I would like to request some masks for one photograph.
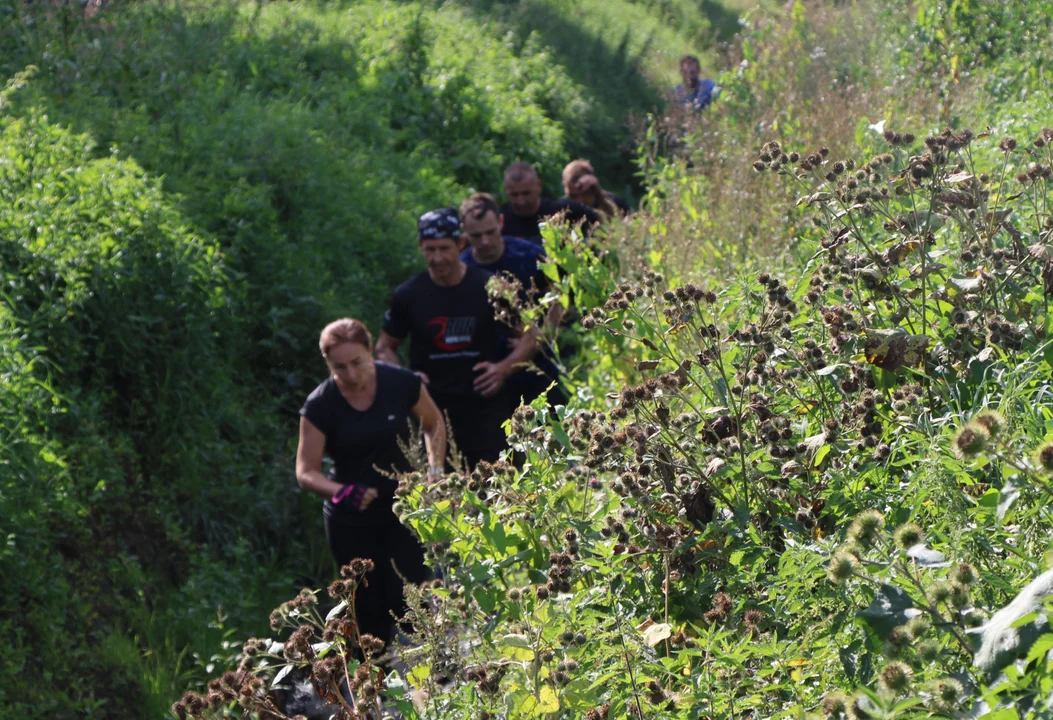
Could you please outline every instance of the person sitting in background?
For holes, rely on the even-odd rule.
[[[631,208],[627,201],[615,194],[603,189],[590,162],[584,159],[579,159],[571,162],[564,169],[562,175],[562,182],[565,193],[563,200],[569,200],[581,203],[590,207],[608,217],[619,217],[631,213]]]
[[[429,579],[423,549],[414,534],[402,524],[392,510],[397,483],[382,472],[412,470],[398,442],[408,440],[410,415],[421,423],[432,477],[442,474],[446,451],[446,432],[443,418],[417,374],[373,359],[371,334],[360,321],[346,317],[331,323],[322,330],[318,344],[331,375],[309,395],[301,410],[299,441],[296,458],[296,478],[301,487],[325,498],[323,514],[326,537],[334,558],[340,568],[359,558],[373,561],[374,569],[355,594],[355,618],[361,633],[372,635],[388,644],[392,633],[392,613],[400,617],[405,613],[402,578],[417,584]],[[334,461],[333,472],[327,476],[321,468],[324,454]]]
[[[524,302],[532,296],[542,298],[549,288],[549,280],[539,268],[544,252],[541,246],[523,239],[502,235],[503,218],[495,198],[487,193],[474,193],[459,206],[462,228],[469,245],[461,254],[461,261],[471,267],[477,267],[494,274],[505,273],[517,279],[521,287],[520,300]],[[522,402],[528,403],[543,393],[553,381],[558,382],[559,371],[552,359],[549,347],[543,349],[534,356],[535,369],[521,369],[508,378],[506,385],[512,410]],[[512,342],[516,342],[509,328],[502,328],[499,332],[500,358],[508,353]],[[560,318],[560,303],[553,303],[544,322],[558,325]],[[566,399],[557,386],[547,393],[550,404],[565,404]]]
[[[540,222],[561,214],[574,224],[585,222],[586,232],[603,218],[589,206],[568,199],[556,200],[541,198],[542,186],[540,178],[533,165],[523,162],[515,162],[507,168],[504,178],[504,186],[508,202],[500,208],[504,218],[503,235],[529,240],[541,245]]]
[[[507,416],[508,399],[503,393],[505,382],[519,364],[532,359],[537,338],[524,332],[510,353],[498,357],[498,328],[485,286],[492,274],[477,267],[469,267],[459,258],[463,247],[459,217],[456,208],[443,208],[423,214],[418,223],[419,246],[428,268],[396,288],[377,345],[377,358],[398,365],[397,347],[408,337],[410,341],[410,369],[419,372],[440,410],[448,414],[453,440],[470,468],[482,460],[495,461],[507,446],[502,424]]]
[[[701,67],[699,59],[693,55],[685,55],[680,62],[680,71],[683,82],[672,90],[674,98],[681,105],[690,107],[696,110],[702,110],[713,102],[719,93],[719,89],[711,79],[701,79]]]

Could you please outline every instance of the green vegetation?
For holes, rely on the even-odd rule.
[[[653,125],[641,149],[650,213],[613,229],[606,241],[618,251],[622,277],[564,233],[548,236],[550,258],[585,312],[581,368],[574,373],[576,397],[567,409],[520,408],[509,437],[528,460],[521,470],[502,463],[427,486],[419,472],[404,478],[400,511],[426,542],[443,578],[416,597],[418,636],[405,673],[382,694],[408,717],[619,717],[1040,718],[1049,715],[1053,670],[1050,660],[1050,473],[1053,469],[1049,297],[1053,267],[1051,106],[1048,93],[1049,7],[924,2],[907,15],[890,6],[806,10],[800,3],[771,20],[757,18],[742,44],[744,64],[724,76],[725,102],[696,123],[679,118]],[[280,637],[298,627],[285,647],[250,641],[238,670],[176,710],[217,718],[239,706],[264,710],[270,700],[251,693],[254,674],[270,680],[281,667],[300,666],[324,689],[343,677],[343,650],[356,642],[343,605],[360,576],[282,604],[271,620]],[[346,662],[359,707],[379,714],[377,668]],[[976,21],[989,13],[1008,20],[996,26]]]
[[[608,234],[620,271],[562,233],[548,237],[552,274],[583,311],[580,353],[569,373],[575,396],[568,409],[521,408],[509,431],[528,462],[521,471],[503,464],[426,487],[418,473],[405,477],[401,512],[427,543],[444,579],[417,597],[419,650],[382,696],[410,717],[1032,717],[1046,717],[1053,680],[1048,629],[1050,378],[1051,207],[1050,4],[921,1],[908,12],[891,3],[757,10],[726,54],[722,102],[700,118],[656,117],[640,134],[638,160],[647,211]],[[283,603],[271,619],[283,647],[260,641],[269,610],[301,585],[324,586],[332,577],[314,502],[297,499],[290,471],[294,410],[319,373],[311,350],[322,322],[342,313],[377,319],[388,289],[413,267],[412,221],[420,208],[456,201],[470,186],[493,187],[511,157],[538,159],[550,186],[563,159],[587,154],[616,182],[627,182],[625,113],[646,113],[671,79],[664,61],[730,31],[725,11],[685,2],[364,3],[227,6],[118,5],[98,25],[0,0],[0,71],[13,79],[0,102],[2,468],[0,640],[0,706],[15,716],[158,717],[186,687],[196,691],[176,711],[218,718],[271,708],[262,683],[298,664],[324,688],[343,675],[342,649],[355,641],[343,606],[359,578]],[[375,669],[347,663],[364,706],[377,703]],[[1034,598],[1006,607],[1035,578]]]
[[[422,209],[458,201],[473,187],[496,188],[504,165],[519,157],[538,162],[554,195],[560,166],[574,155],[591,156],[616,184],[632,182],[625,117],[646,112],[661,98],[637,76],[659,60],[643,51],[654,33],[679,51],[698,39],[663,28],[661,16],[637,10],[634,30],[608,42],[583,27],[578,48],[565,36],[558,47],[520,20],[490,18],[481,6],[398,3],[110,3],[95,22],[83,22],[79,7],[0,0],[0,292],[0,509],[2,598],[0,602],[0,705],[3,717],[161,717],[179,694],[240,646],[232,640],[265,631],[268,611],[298,585],[323,583],[332,573],[315,502],[300,497],[292,478],[294,413],[323,370],[313,352],[319,327],[331,318],[350,313],[378,323],[389,290],[417,266],[414,223]],[[615,81],[595,92],[565,65],[597,73],[601,58]],[[553,5],[549,21],[572,8]]]

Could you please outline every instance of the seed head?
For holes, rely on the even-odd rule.
[[[845,716],[848,712],[849,698],[843,693],[839,691],[835,691],[827,694],[822,701],[821,710],[823,717],[837,719]]]
[[[960,584],[964,586],[971,586],[977,581],[978,577],[975,568],[967,562],[961,562],[954,566],[950,573],[950,578],[952,582]]]
[[[953,678],[946,678],[928,683],[926,688],[931,696],[930,703],[933,709],[944,713],[953,711],[956,707],[961,696],[964,691],[960,682]]]
[[[951,593],[949,601],[952,607],[958,610],[962,610],[969,606],[970,602],[969,587],[952,581],[951,586]]]
[[[886,638],[885,653],[889,658],[900,658],[910,645],[912,641],[911,635],[905,626],[901,625],[892,629]]]
[[[917,649],[917,654],[919,659],[926,663],[932,663],[939,657],[940,649],[938,642],[931,640],[925,640],[918,644]]]
[[[934,604],[946,603],[950,599],[953,590],[951,584],[945,581],[941,581],[934,584],[929,590],[928,594],[930,601]]]
[[[1038,447],[1035,453],[1035,462],[1044,473],[1053,474],[1053,441],[1047,441]]]
[[[955,455],[960,459],[966,460],[974,458],[985,450],[990,437],[988,430],[982,425],[975,423],[970,423],[958,430],[953,439],[952,448]]]
[[[906,691],[909,687],[913,677],[913,670],[906,664],[899,661],[894,661],[887,666],[881,673],[879,679],[879,686],[886,693],[893,696],[901,694]]]
[[[853,522],[849,529],[848,534],[849,538],[864,546],[872,545],[877,538],[878,534],[884,529],[885,524],[883,515],[879,512],[875,510],[868,510],[858,515]]]
[[[837,584],[843,583],[852,577],[859,565],[858,559],[852,554],[845,552],[839,552],[833,557],[828,565],[827,570],[828,575],[831,581]]]
[[[895,530],[894,536],[894,540],[896,544],[901,550],[906,551],[912,547],[919,544],[923,541],[924,537],[922,529],[917,525],[913,523],[904,523]]]
[[[849,709],[849,716],[855,720],[869,720],[877,716],[872,711],[873,706],[868,697],[862,694],[857,694],[853,699]]]
[[[913,640],[919,640],[929,633],[932,626],[931,621],[926,615],[920,615],[913,618],[907,623],[906,628]]]
[[[979,424],[986,429],[992,438],[998,437],[1006,428],[1006,419],[1000,412],[993,410],[983,410],[973,418],[973,423]]]
[[[522,593],[520,589],[513,587],[508,590],[506,594],[507,599],[512,602],[518,602],[522,597]]]

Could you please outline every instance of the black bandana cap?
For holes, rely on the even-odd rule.
[[[418,223],[418,241],[432,239],[448,238],[459,239],[461,234],[461,229],[458,211],[455,207],[447,207],[430,211],[421,216]]]

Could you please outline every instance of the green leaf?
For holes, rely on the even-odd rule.
[[[1040,637],[1031,648],[1027,656],[1027,662],[1031,662],[1037,660],[1045,658],[1048,653],[1053,649],[1053,634],[1045,634]]]
[[[881,585],[877,591],[873,600],[867,608],[857,613],[857,617],[874,630],[881,638],[885,638],[896,627],[904,624],[917,613],[912,599],[904,590],[886,583]]]
[[[548,685],[544,685],[539,693],[540,701],[535,710],[535,714],[539,715],[556,712],[560,709],[559,701],[554,689]]]
[[[271,686],[273,688],[278,686],[281,682],[292,670],[294,666],[292,664],[288,664],[277,673],[272,681]]]
[[[651,647],[655,646],[660,642],[671,636],[672,627],[668,624],[661,623],[648,626],[643,632],[643,638],[647,645]]]
[[[426,664],[427,665],[420,665],[415,667],[407,674],[407,678],[411,685],[418,688],[422,687],[430,675],[431,671],[431,666]]]
[[[815,456],[812,464],[816,467],[820,466],[822,462],[830,451],[832,446],[828,444],[824,444],[816,451]]]
[[[347,601],[342,601],[331,609],[325,618],[326,622],[328,622],[342,613],[347,607]]]
[[[501,638],[502,654],[506,657],[523,662],[527,662],[534,659],[534,652],[530,640],[527,636],[519,634],[507,634]]]
[[[909,548],[906,552],[907,556],[912,558],[920,567],[934,568],[947,567],[951,564],[946,561],[943,553],[939,551],[929,548],[923,544],[918,544]]]

